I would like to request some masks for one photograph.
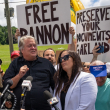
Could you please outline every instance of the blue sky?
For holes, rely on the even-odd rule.
[[[81,0],[81,1],[83,4],[85,8],[95,7],[99,6],[103,6],[110,5],[110,0]],[[13,7],[15,12],[14,13],[14,18],[11,18],[11,24],[12,26],[16,26],[17,28],[17,24],[16,11],[16,5],[24,4],[27,2],[25,2],[27,0],[7,0],[10,2],[18,2],[20,3],[9,3],[9,7]],[[0,25],[5,26],[6,26],[6,18],[4,16],[4,12],[5,4],[0,4]],[[4,3],[4,0],[0,0],[0,3]],[[24,2],[20,2],[21,1],[25,1]]]

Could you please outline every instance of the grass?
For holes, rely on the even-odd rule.
[[[9,45],[0,45],[0,59],[2,60],[2,64],[1,67],[3,71],[7,71],[6,70],[9,66],[9,65],[11,62],[10,56]],[[50,46],[38,46],[37,49],[40,50],[44,50],[48,48],[53,48],[56,52],[56,50],[60,50],[67,49],[68,45],[50,45],[52,46],[48,45]],[[18,50],[18,44],[13,44],[13,46],[14,50]]]

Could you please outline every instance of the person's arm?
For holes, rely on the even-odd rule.
[[[0,66],[0,73],[2,77],[3,77],[5,73],[3,71],[1,68],[1,64]]]
[[[21,36],[19,29],[16,29],[15,37],[18,41],[18,37]]]
[[[72,27],[69,28],[69,33],[71,34],[72,40],[71,44],[68,45],[68,50],[71,50],[76,51],[76,46],[77,40],[75,39],[73,39],[75,32],[74,28]]]
[[[99,45],[96,45],[93,49],[92,52],[93,52],[93,57],[91,62],[91,64],[93,61],[97,60],[98,55],[100,55],[101,53],[97,53],[98,50],[100,49],[98,48],[99,47]],[[98,48],[98,49],[97,49]]]
[[[19,72],[16,76],[11,79],[13,82],[13,84],[10,88],[12,89],[16,87],[19,81],[26,73],[29,69],[27,66],[28,65],[25,65],[21,67]]]
[[[97,97],[97,85],[95,77],[91,74],[87,74],[86,76],[81,79],[81,92],[80,97],[81,95],[80,100],[79,106],[77,110],[93,110],[95,106],[95,102]]]

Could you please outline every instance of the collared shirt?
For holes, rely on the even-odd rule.
[[[105,84],[102,86],[98,86],[98,90],[97,97],[95,104],[95,109],[98,110],[110,110],[110,79],[108,78],[107,77]]]
[[[53,66],[50,61],[46,60],[48,59],[42,58],[37,56],[37,59],[32,62],[32,64],[30,64],[30,62],[25,60],[23,57],[19,57],[14,60],[10,65],[5,74],[4,79],[5,84],[7,80],[12,78],[16,76],[19,72],[20,68],[25,65],[27,65],[29,69],[25,75],[21,78],[17,85],[13,90],[14,93],[17,97],[17,104],[16,108],[20,108],[20,104],[22,89],[21,85],[23,80],[24,80],[28,77],[26,76],[32,76],[33,78],[31,91],[27,92],[26,96],[25,105],[26,110],[50,110],[50,108],[48,104],[43,95],[43,93],[45,90],[49,90],[50,86],[53,90],[54,89],[54,85],[53,76],[55,72],[55,70]]]

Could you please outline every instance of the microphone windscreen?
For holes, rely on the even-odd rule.
[[[28,80],[32,81],[33,79],[33,77],[31,76],[29,76],[25,79]]]
[[[11,87],[13,84],[13,82],[10,78],[7,82],[7,85],[8,83]]]
[[[4,100],[5,99],[8,97],[9,93],[7,91],[4,96]]]
[[[10,95],[7,91],[4,96],[4,99],[9,99],[9,101],[12,97],[11,96],[11,93]]]
[[[53,97],[52,96],[52,95],[49,91],[45,90],[43,94],[44,94],[45,99],[47,100]]]

